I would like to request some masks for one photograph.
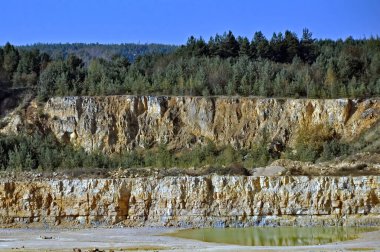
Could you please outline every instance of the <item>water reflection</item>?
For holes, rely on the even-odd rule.
[[[254,227],[250,228],[217,228],[195,229],[182,230],[170,235],[176,237],[200,240],[207,242],[212,242],[233,244],[255,246],[289,246],[312,245],[323,244],[351,240],[357,238],[359,233],[374,231],[378,229],[371,227]]]

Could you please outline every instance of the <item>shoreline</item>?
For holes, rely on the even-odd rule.
[[[0,229],[0,251],[42,251],[53,251],[58,252],[71,251],[75,248],[79,248],[83,251],[96,248],[107,251],[111,250],[118,251],[200,251],[291,251],[380,251],[380,230],[360,234],[358,239],[329,244],[306,246],[247,246],[212,243],[169,236],[165,235],[166,234],[180,230],[180,228],[156,227],[142,227],[140,228],[101,228],[79,229],[44,229],[40,228],[12,229]]]

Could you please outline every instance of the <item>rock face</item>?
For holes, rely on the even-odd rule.
[[[3,133],[20,129],[21,119],[27,118],[23,123],[31,125],[41,125],[46,131],[53,132],[60,140],[84,147],[87,151],[98,150],[109,153],[132,149],[138,147],[147,148],[160,143],[167,144],[173,148],[182,148],[211,140],[218,145],[225,145],[230,144],[237,148],[249,148],[260,140],[265,132],[270,139],[279,141],[285,144],[291,144],[300,128],[316,125],[323,125],[330,128],[344,139],[350,140],[369,128],[373,127],[380,119],[380,103],[378,99],[358,100],[343,99],[335,100],[288,99],[235,98],[227,97],[206,98],[202,97],[164,97],[142,96],[109,96],[105,97],[61,97],[51,98],[39,113],[43,114],[43,121],[37,122],[31,105],[25,116],[16,116],[10,120],[9,127],[2,129]]]
[[[226,176],[211,175],[196,177],[133,178],[127,179],[48,180],[17,182],[4,180],[0,182],[0,222],[3,226],[30,223],[37,223],[47,225],[71,225],[94,226],[121,223],[127,226],[140,226],[144,225],[161,226],[216,226],[221,227],[232,226],[269,225],[380,225],[380,176],[344,177],[317,177],[311,178],[302,176],[260,177]]]

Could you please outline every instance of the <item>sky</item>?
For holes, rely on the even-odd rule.
[[[207,40],[217,33],[221,34],[230,30],[236,35],[246,36],[251,39],[255,31],[262,31],[269,40],[274,32],[283,32],[288,29],[301,36],[303,28],[308,28],[313,34],[314,38],[344,39],[350,36],[361,38],[380,35],[380,0],[260,0],[113,0],[0,0],[0,46],[8,42],[17,45],[33,44],[38,42],[49,43],[81,42],[86,43],[151,43],[184,44],[189,36],[193,35],[197,37],[201,36]]]

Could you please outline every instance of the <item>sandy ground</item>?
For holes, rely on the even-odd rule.
[[[82,252],[96,248],[107,251],[203,251],[380,251],[380,230],[368,233],[363,233],[359,239],[338,243],[315,246],[289,247],[258,247],[229,245],[203,242],[166,236],[161,235],[165,233],[175,232],[178,229],[172,228],[147,228],[108,228],[67,230],[57,229],[53,230],[35,229],[0,229],[0,251],[73,251],[74,248],[80,248]]]

